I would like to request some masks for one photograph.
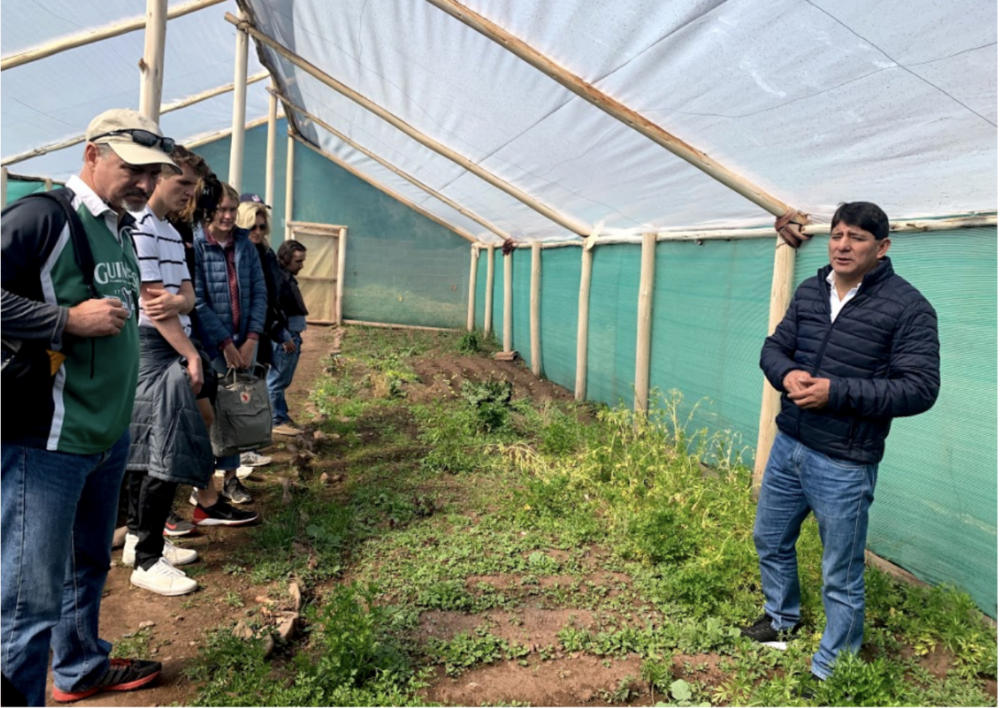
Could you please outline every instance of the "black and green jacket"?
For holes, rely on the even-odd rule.
[[[58,204],[40,199],[27,199],[14,203],[4,211],[0,231],[2,235],[2,336],[22,341],[22,356],[33,357],[29,375],[10,383],[5,379],[2,391],[3,421],[0,430],[3,442],[80,455],[98,454],[110,448],[129,426],[136,388],[139,358],[137,322],[140,272],[130,233],[135,221],[126,213],[121,219],[80,178],[73,177],[66,186],[72,193],[72,206],[82,221],[94,260],[93,284],[100,297],[119,298],[131,315],[119,335],[95,338],[75,337],[64,332],[69,308],[92,297],[74,257],[68,222]],[[49,367],[49,350],[66,356],[53,376]]]

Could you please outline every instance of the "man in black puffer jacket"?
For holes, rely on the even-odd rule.
[[[811,510],[816,516],[823,545],[823,598],[827,622],[818,651],[812,659],[812,674],[818,679],[828,679],[838,652],[860,650],[864,618],[864,555],[870,506],[892,418],[920,414],[933,406],[941,386],[936,312],[919,291],[895,273],[886,254],[890,246],[888,217],[878,206],[864,202],[843,204],[833,217],[829,245],[830,264],[800,285],[783,320],[762,347],[760,365],[770,383],[782,393],[777,435],[763,476],[754,531],[765,598],[764,615],[742,633],[759,642],[772,643],[797,630],[800,620],[800,591],[795,547],[801,524]]]

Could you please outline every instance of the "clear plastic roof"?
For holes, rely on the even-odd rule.
[[[822,220],[843,200],[878,201],[894,219],[996,209],[997,6],[982,0],[917,0],[907,3],[875,3],[853,0],[562,0],[558,3],[516,0],[466,0],[462,3],[780,200]],[[245,6],[259,30],[395,115],[557,211],[588,225],[604,223],[604,233],[637,233],[651,229],[744,226],[769,223],[774,217],[569,91],[497,44],[427,2],[410,0],[247,0]],[[141,31],[3,72],[3,156],[81,133],[92,116],[107,107],[137,104]],[[262,45],[257,52],[289,98],[379,156],[517,237],[565,238],[566,229],[415,140],[289,63]],[[231,82],[235,28],[221,18],[236,5],[228,2],[169,22],[163,103]],[[122,0],[88,3],[60,1],[8,4],[2,25],[5,56],[60,35],[135,15],[137,2]],[[490,232],[301,117],[302,136],[449,222],[489,240]],[[232,99],[228,94],[163,117],[164,132],[182,138],[230,126]],[[78,168],[78,148],[18,164],[13,170],[62,178]],[[250,87],[247,120],[266,114],[264,82]],[[259,69],[252,49],[250,74]]]

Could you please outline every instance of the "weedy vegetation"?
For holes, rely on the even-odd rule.
[[[343,483],[331,488],[306,478],[289,503],[265,507],[264,523],[226,569],[264,583],[296,577],[314,589],[299,636],[264,657],[264,640],[234,638],[231,621],[215,630],[188,671],[201,705],[417,705],[435,702],[434,686],[473,670],[513,661],[529,672],[550,661],[598,657],[607,665],[638,656],[642,668],[595,696],[612,704],[706,705],[997,705],[986,685],[997,677],[997,635],[967,595],[951,587],[913,587],[870,568],[865,646],[859,656],[843,655],[829,681],[816,685],[809,678],[809,661],[823,631],[819,537],[815,522],[807,520],[799,547],[804,629],[783,653],[740,638],[737,628],[756,618],[763,600],[752,535],[754,506],[744,452],[730,435],[691,429],[692,403],[673,393],[661,396],[650,415],[558,399],[537,401],[525,395],[510,372],[482,357],[483,365],[450,395],[431,400],[412,395],[426,384],[417,373],[421,359],[476,354],[493,346],[480,335],[350,328],[340,353],[312,386],[311,403],[336,443],[321,453],[345,475]],[[532,644],[504,637],[495,618],[502,614],[518,629],[528,608],[574,612],[550,643]],[[422,620],[431,614],[471,617],[465,631],[430,637]]]

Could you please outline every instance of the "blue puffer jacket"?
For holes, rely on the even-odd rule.
[[[907,281],[895,274],[889,259],[885,258],[863,280],[857,293],[843,308],[834,323],[830,322],[830,286],[825,279],[832,269],[828,265],[800,285],[782,322],[765,342],[761,354],[760,365],[770,383],[782,393],[777,428],[811,448],[837,458],[868,464],[880,462],[892,417],[916,415],[932,408],[940,389],[940,363],[936,313],[928,301]],[[798,408],[788,397],[783,388],[784,376],[794,369],[805,370],[813,376],[830,379],[829,403],[824,409],[808,410]]]
[[[260,260],[246,230],[237,228],[232,237],[235,241],[235,257],[241,314],[238,333],[233,331],[231,306],[226,261],[222,247],[208,243],[203,229],[199,227],[195,232],[194,245],[196,269],[194,276],[197,318],[203,346],[211,359],[221,357],[221,346],[231,338],[237,346],[245,341],[250,333],[261,334],[264,330],[267,307],[267,291]]]

